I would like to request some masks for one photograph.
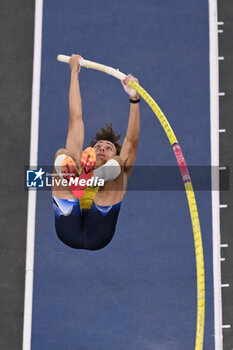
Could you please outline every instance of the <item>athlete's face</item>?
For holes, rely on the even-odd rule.
[[[105,140],[100,140],[95,144],[94,148],[96,152],[96,166],[104,164],[109,160],[113,158],[116,154],[116,148],[112,142]]]

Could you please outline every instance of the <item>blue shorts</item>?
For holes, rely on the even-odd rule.
[[[112,239],[115,232],[116,225],[121,205],[121,202],[118,203],[111,206],[98,206],[93,201],[90,210],[84,210],[80,208],[79,199],[69,200],[53,197],[53,205],[55,216],[55,224],[57,235],[61,241],[70,247],[78,249],[97,250],[106,246]]]

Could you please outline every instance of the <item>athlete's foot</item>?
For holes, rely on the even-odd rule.
[[[75,197],[82,197],[84,193],[84,190],[79,190],[77,186],[72,182],[70,185],[71,177],[73,181],[78,180],[78,173],[76,167],[76,165],[73,159],[65,154],[59,154],[55,160],[54,166],[57,173],[61,179],[63,179],[67,180],[70,189]]]
[[[65,154],[62,154],[58,155],[55,161],[54,165],[57,173],[62,179],[67,179],[65,180],[69,181],[71,177],[74,178],[77,176],[77,172],[75,163],[73,159]]]
[[[80,163],[81,167],[79,171],[78,170],[79,176],[79,182],[76,186],[76,184],[72,184],[71,183],[70,188],[72,192],[77,198],[81,198],[84,194],[84,191],[87,186],[87,180],[91,179],[92,178],[96,160],[96,155],[95,151],[92,147],[88,147],[88,148],[84,150],[82,154]],[[81,185],[80,184],[80,180],[84,180],[86,181],[81,181],[85,183]]]
[[[93,176],[93,172],[96,160],[96,156],[95,151],[92,147],[88,147],[87,149],[83,151],[81,158],[80,165],[81,163],[80,169],[77,171],[75,162],[71,157],[64,154],[58,155],[55,161],[54,165],[57,173],[62,179],[66,179],[69,183],[69,187],[75,197],[79,198],[84,195],[84,191],[87,186],[86,182]],[[84,184],[80,185],[80,180],[84,180]]]
[[[81,177],[86,179],[90,179],[93,175],[93,171],[95,166],[96,160],[96,154],[94,148],[90,147],[88,147],[88,148],[84,150],[82,154],[80,163],[82,168],[82,172],[80,176]]]

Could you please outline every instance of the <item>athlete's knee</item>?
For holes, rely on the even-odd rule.
[[[60,150],[59,148],[55,154],[54,158],[54,162],[58,156],[62,154],[65,154],[66,156],[70,156],[66,149],[64,148],[60,148]]]
[[[120,156],[117,155],[112,158],[112,159],[116,160],[119,164],[121,167],[125,164],[124,163]]]

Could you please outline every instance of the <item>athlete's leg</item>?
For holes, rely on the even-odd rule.
[[[83,223],[84,219],[81,211],[78,198],[72,199],[64,199],[53,197],[53,206],[55,217],[55,224],[56,232],[59,238],[62,242],[70,247],[78,249],[84,249],[83,238]]]
[[[121,172],[119,176],[114,180],[112,181],[108,181],[104,184],[104,188],[98,191],[94,200],[94,202],[98,205],[103,206],[107,206],[112,205],[118,203],[122,200],[124,196],[126,191],[126,187],[127,183],[125,173],[123,167],[124,166],[123,162],[119,156],[116,156],[112,159],[114,159],[118,162],[121,167]]]
[[[65,244],[73,248],[79,249],[83,249],[83,219],[81,210],[79,202],[79,199],[74,196],[69,186],[62,186],[61,182],[60,185],[59,180],[63,179],[69,179],[72,174],[75,178],[77,174],[76,164],[66,149],[59,149],[56,153],[54,159],[54,166],[53,173],[57,175],[53,179],[58,181],[54,181],[54,185],[52,189],[53,199],[53,206],[55,217],[55,224],[56,232],[60,240]]]
[[[83,236],[82,234],[83,240],[83,245],[84,249],[91,250],[96,250],[101,249],[107,245],[112,239],[114,235],[116,227],[118,217],[121,205],[121,202],[111,206],[105,207],[98,207],[93,201],[91,208],[87,211],[83,210]]]

